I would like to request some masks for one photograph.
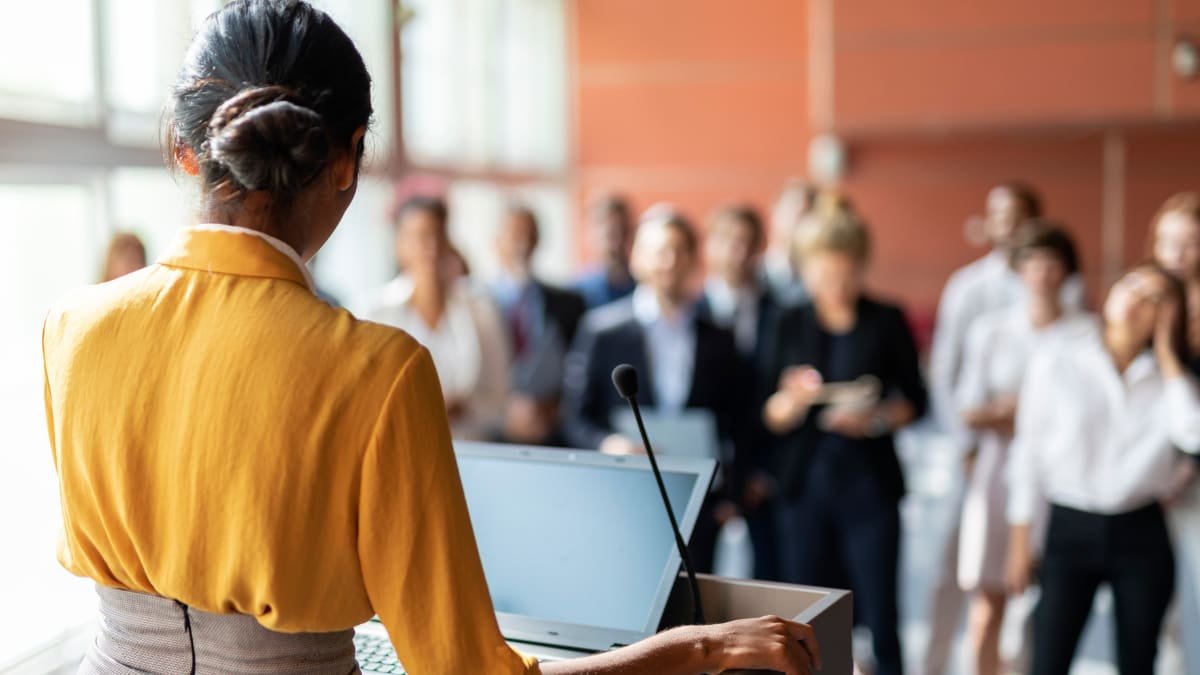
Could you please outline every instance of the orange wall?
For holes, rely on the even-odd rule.
[[[1200,35],[1200,0],[1059,1],[863,0],[764,0],[735,4],[704,0],[573,0],[572,7],[575,117],[575,178],[581,205],[598,190],[619,189],[641,206],[668,199],[699,219],[729,199],[750,199],[767,208],[784,177],[805,173],[808,140],[818,131],[836,132],[851,150],[845,187],[869,219],[879,242],[871,282],[921,315],[932,311],[947,274],[980,253],[964,241],[964,221],[980,211],[988,187],[1011,177],[1027,180],[1042,190],[1050,216],[1065,222],[1078,239],[1093,296],[1098,299],[1108,278],[1144,253],[1145,227],[1158,204],[1173,191],[1200,187],[1194,160],[1200,156],[1200,82],[1180,80],[1169,69],[1169,48],[1177,35]]]

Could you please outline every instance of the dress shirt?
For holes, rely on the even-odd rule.
[[[1200,399],[1195,378],[1188,373],[1165,381],[1151,352],[1140,354],[1122,373],[1117,370],[1098,327],[1077,338],[1057,342],[1034,356],[1021,390],[1016,433],[1011,450],[1009,469],[1010,496],[1008,514],[1009,523],[1026,524],[1033,518],[1040,492],[1049,502],[1084,511],[1111,515],[1137,509],[1164,497],[1172,475],[1175,448],[1193,454],[1200,453]]]
[[[713,277],[706,282],[705,291],[713,319],[716,324],[733,332],[739,353],[744,356],[752,354],[755,350],[758,330],[760,290],[753,284],[748,284],[736,289],[732,288],[723,278]]]
[[[374,305],[365,315],[366,319],[403,329],[431,352],[445,399],[465,402],[465,410],[462,417],[452,422],[452,433],[458,439],[479,440],[489,438],[499,427],[507,397],[510,359],[506,336],[499,316],[491,300],[471,287],[468,282],[462,282],[449,293],[443,315],[436,326],[430,326],[411,304],[414,286],[411,280],[401,275],[385,286]]]
[[[436,375],[428,352],[401,331],[361,320],[318,299],[295,251],[254,231],[204,225],[186,229],[158,263],[116,280],[73,292],[50,309],[43,330],[46,418],[64,516],[59,560],[68,571],[106,586],[171,598],[206,612],[249,614],[266,628],[286,632],[328,632],[348,629],[379,614],[403,663],[414,673],[537,673],[537,663],[508,648],[497,626],[459,478]]]
[[[957,408],[961,414],[981,406],[1001,395],[1017,396],[1030,361],[1035,354],[1057,340],[1077,338],[1093,329],[1098,319],[1093,314],[1071,311],[1050,324],[1039,328],[1032,325],[1028,308],[1021,306],[1014,306],[984,314],[974,322],[969,330],[960,380],[956,393]]]
[[[633,293],[633,309],[635,317],[645,331],[647,354],[653,374],[657,408],[666,411],[680,411],[686,406],[692,385],[695,357],[696,336],[694,326],[694,310],[689,308],[668,319],[662,315],[658,299],[649,288],[640,285]]]
[[[504,324],[510,333],[510,344],[517,359],[521,356],[513,331],[515,322],[520,321],[524,333],[523,337],[526,348],[538,345],[545,330],[545,299],[538,285],[530,276],[520,280],[503,272],[492,285],[492,292],[504,321]]]
[[[956,271],[947,282],[939,304],[929,363],[930,391],[934,414],[942,428],[951,433],[962,450],[969,450],[976,441],[975,435],[966,428],[961,419],[955,397],[962,371],[968,335],[974,321],[985,314],[1022,303],[1025,296],[1024,285],[1009,265],[1007,253],[994,250],[983,257]],[[1075,274],[1067,280],[1062,289],[1062,304],[1067,310],[1083,310],[1085,290],[1081,278]]]

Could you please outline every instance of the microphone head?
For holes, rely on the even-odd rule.
[[[630,399],[636,396],[638,392],[638,377],[637,370],[632,366],[628,364],[622,364],[615,367],[612,373],[612,380],[616,389],[621,396],[626,399]]]

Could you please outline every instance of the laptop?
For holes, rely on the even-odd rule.
[[[715,417],[710,410],[692,408],[675,411],[663,411],[647,408],[642,410],[642,417],[648,435],[654,445],[654,450],[661,456],[694,457],[721,460],[720,443]],[[629,407],[625,406],[614,409],[610,416],[610,422],[616,431],[640,446],[642,441],[635,417]]]
[[[591,451],[468,442],[455,442],[457,460],[478,547],[501,632],[516,650],[544,661],[578,657],[633,643],[656,633],[681,563],[648,458],[641,456],[610,456]],[[685,540],[692,533],[717,466],[713,459],[663,456],[658,460],[666,488]],[[380,622],[376,619],[357,627],[355,642],[363,673],[403,673]],[[537,545],[513,545],[533,539]]]

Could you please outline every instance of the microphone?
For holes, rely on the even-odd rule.
[[[705,624],[698,585],[692,566],[687,546],[683,538],[671,505],[666,488],[645,428],[636,399],[638,391],[638,377],[637,370],[629,364],[620,364],[612,372],[612,381],[620,396],[628,401],[633,413],[655,476],[689,583],[693,602],[693,616],[696,624]]]

